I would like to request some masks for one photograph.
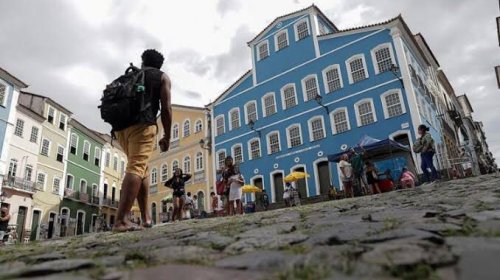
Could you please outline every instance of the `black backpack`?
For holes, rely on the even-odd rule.
[[[141,116],[151,105],[149,102],[145,104],[145,69],[141,69],[136,67],[131,63],[129,67],[126,69],[125,74],[117,78],[110,84],[106,86],[101,99],[101,105],[97,107],[100,108],[101,118],[112,126],[112,132],[121,130],[139,121]]]

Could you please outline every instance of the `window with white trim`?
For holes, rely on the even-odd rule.
[[[390,92],[383,95],[382,96],[382,100],[384,107],[384,113],[386,118],[389,118],[401,115],[405,113],[402,102],[401,97],[399,92],[395,91],[396,92]]]
[[[275,40],[275,47],[276,51],[278,51],[288,46],[289,45],[288,38],[288,33],[286,29],[282,31],[281,31],[276,34],[274,38]]]
[[[61,113],[59,119],[59,129],[64,130],[65,130],[66,124],[66,115],[65,115]]]
[[[106,152],[105,159],[105,166],[109,168],[110,166],[110,153],[108,152]]]
[[[297,101],[295,88],[294,84],[290,84],[285,86],[281,89],[283,104],[283,109],[285,110],[293,107],[297,105]]]
[[[33,125],[31,132],[30,138],[30,142],[35,143],[37,143],[38,136],[39,130],[39,128],[34,126]]]
[[[374,113],[375,114],[373,106],[373,102],[370,100],[367,100],[356,103],[355,105],[358,121],[358,126],[363,126],[371,124],[375,122],[376,121],[375,117]]]
[[[240,127],[240,117],[239,110],[238,108],[234,108],[229,112],[230,122],[230,130],[232,130],[236,129]]]
[[[241,144],[237,144],[232,147],[232,155],[236,164],[243,162],[242,146]]]
[[[372,50],[372,59],[374,60],[376,73],[382,73],[390,70],[393,63],[391,50],[390,48],[390,44],[385,44],[378,46]]]
[[[74,155],[78,154],[77,153],[78,137],[76,134],[72,133],[70,137],[70,153]]]
[[[343,109],[338,109],[333,112],[332,111],[331,119],[332,117],[333,134],[337,134],[345,132],[350,130],[350,125],[348,117],[347,109],[345,108],[341,108]]]
[[[52,191],[55,193],[59,193],[60,186],[61,180],[60,178],[55,177],[53,178],[53,182]]]
[[[125,161],[122,159],[120,163],[120,167],[121,175],[123,176],[125,173],[125,168],[126,170],[125,165]]]
[[[316,75],[311,75],[302,80],[303,91],[305,96],[304,97],[305,101],[308,101],[313,100],[319,95],[318,86]]]
[[[261,157],[261,153],[260,140],[258,139],[253,139],[249,141],[250,155],[250,159],[254,159],[259,158]]]
[[[340,89],[343,87],[340,69],[339,65],[335,65],[325,69],[323,72],[323,77],[325,85],[325,88],[326,92],[330,93]]]
[[[168,166],[167,164],[163,164],[161,167],[161,182],[166,182],[168,179]]]
[[[276,113],[276,108],[275,97],[274,93],[268,93],[262,98],[263,100],[264,112],[264,116],[270,116]]]
[[[185,120],[183,126],[183,137],[188,137],[190,134],[190,120]]]
[[[315,141],[320,140],[326,137],[325,129],[323,119],[322,117],[315,117],[308,121],[310,122],[309,123],[310,135],[311,141]]]
[[[202,121],[201,120],[197,120],[195,124],[195,133],[201,132],[203,127]]]
[[[47,139],[43,139],[42,141],[42,145],[40,154],[46,156],[48,156],[50,148],[50,141]]]
[[[53,124],[55,116],[55,109],[51,107],[49,107],[48,110],[47,121],[52,124]]]
[[[6,90],[6,86],[4,84],[0,84],[0,104],[1,106],[5,106],[7,94]]]
[[[119,157],[115,156],[113,158],[113,169],[114,171],[118,171],[118,158]]]
[[[221,115],[217,117],[215,121],[216,123],[216,136],[218,136],[224,134],[225,130],[224,117],[225,116]]]
[[[14,134],[22,138],[23,136],[24,124],[24,120],[20,119],[17,119],[16,123],[15,130]]]
[[[158,180],[158,176],[156,167],[153,167],[151,171],[151,185],[156,185],[158,181],[156,180]]]
[[[268,154],[272,154],[280,152],[280,144],[279,133],[277,132],[273,132],[267,135],[268,149]]]
[[[33,166],[29,164],[27,166],[26,164],[24,175],[24,180],[29,181],[33,180],[32,179]]]
[[[295,24],[295,27],[296,41],[301,40],[309,36],[309,25],[307,19],[305,19]]]
[[[16,159],[11,159],[9,166],[8,175],[8,177],[16,177],[18,160]]]
[[[259,61],[268,57],[269,55],[269,45],[267,40],[257,45],[258,57],[258,59]]]
[[[63,162],[64,154],[64,147],[60,145],[59,144],[57,151],[56,160],[59,162]]]
[[[67,175],[66,184],[66,189],[73,189],[74,181],[74,176],[73,176],[70,174]]]
[[[246,123],[249,123],[251,119],[252,120],[255,122],[257,119],[257,105],[256,101],[250,101],[245,105],[246,117]]]
[[[287,128],[288,139],[289,143],[288,142],[289,148],[293,148],[302,145],[302,140],[301,129],[299,124],[295,125],[293,125]]]
[[[350,83],[355,83],[363,80],[368,78],[368,75],[364,59],[364,55],[356,55],[348,60],[347,63],[348,70]]]
[[[91,147],[90,142],[86,141],[84,141],[83,150],[83,160],[87,161],[89,160],[90,150]]]
[[[179,162],[178,160],[174,160],[172,163],[172,172],[175,173],[175,172],[179,167]]]
[[[190,156],[185,156],[184,159],[184,173],[191,173],[191,160]]]
[[[196,155],[195,163],[195,167],[196,171],[200,171],[204,169],[203,155],[202,152],[198,152]]]
[[[172,140],[176,140],[179,139],[179,123],[178,125],[177,123],[173,125],[172,130]]]
[[[37,183],[37,188],[41,189],[45,189],[46,174],[40,172],[40,173],[37,174],[37,178],[36,185]]]
[[[101,151],[100,148],[96,147],[94,153],[94,165],[99,166],[100,166],[101,155]]]
[[[222,169],[224,168],[225,164],[226,153],[225,150],[222,150],[217,153],[217,169],[221,170]]]

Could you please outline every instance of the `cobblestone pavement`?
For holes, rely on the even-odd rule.
[[[237,217],[196,220],[159,226],[144,231],[119,234],[104,233],[0,248],[0,278],[59,279],[228,279],[480,279],[500,279],[500,176],[485,176],[428,185],[409,190],[398,191],[375,196],[341,200],[253,214]]]

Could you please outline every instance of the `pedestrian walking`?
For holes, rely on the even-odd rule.
[[[267,211],[269,207],[269,197],[265,189],[264,191],[263,189],[261,198],[262,204],[262,205],[265,211]]]
[[[434,140],[429,132],[429,127],[422,124],[418,128],[418,132],[420,136],[415,143],[413,148],[415,153],[420,153],[421,159],[421,168],[424,174],[425,178],[427,182],[431,182],[437,180],[439,176],[433,162],[433,158],[435,154],[434,144]]]
[[[348,162],[349,158],[347,154],[343,154],[339,163],[340,172],[340,176],[345,192],[345,196],[348,197],[354,198],[353,183],[353,172],[351,164]]]
[[[239,214],[243,214],[243,206],[241,198],[242,196],[242,192],[241,188],[243,187],[244,183],[244,179],[240,172],[239,166],[234,164],[234,174],[227,180],[230,186],[229,201],[229,215],[234,215],[235,213]],[[235,207],[235,202],[236,204],[236,210]]]

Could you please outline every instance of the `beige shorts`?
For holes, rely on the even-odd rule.
[[[156,125],[142,124],[137,124],[120,131],[115,132],[115,135],[120,145],[123,149],[127,157],[128,161],[126,169],[126,173],[134,174],[143,179],[148,176],[148,163],[152,154],[155,140],[156,142],[157,127]]]

